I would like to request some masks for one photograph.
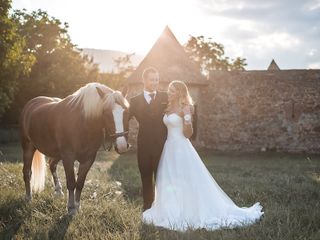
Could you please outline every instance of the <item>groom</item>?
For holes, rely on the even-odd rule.
[[[143,71],[142,78],[144,86],[144,89],[142,93],[130,99],[130,112],[129,119],[134,116],[139,123],[139,127],[137,143],[137,151],[138,165],[142,181],[143,201],[144,201],[143,208],[145,210],[150,208],[154,199],[154,181],[156,177],[157,169],[161,154],[167,135],[167,129],[163,122],[163,118],[166,107],[167,107],[168,97],[166,92],[157,91],[159,84],[159,72],[154,67],[149,67]]]

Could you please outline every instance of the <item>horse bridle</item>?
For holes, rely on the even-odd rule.
[[[119,132],[121,133],[108,134],[108,138],[111,139],[110,143],[108,147],[106,147],[106,134],[107,136],[106,132],[107,132],[105,128],[103,128],[103,146],[105,151],[110,151],[113,145],[117,146],[115,144],[116,139],[119,137],[127,137],[129,132],[130,131]]]

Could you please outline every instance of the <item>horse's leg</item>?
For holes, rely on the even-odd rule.
[[[54,158],[50,158],[49,161],[50,170],[52,174],[55,187],[55,196],[56,196],[60,197],[64,195],[62,191],[62,187],[58,176],[56,171],[58,162],[59,162],[59,159]]]
[[[23,163],[24,161],[23,170],[23,175],[25,184],[26,194],[26,200],[30,201],[32,198],[32,193],[30,185],[31,175],[32,174],[31,169],[33,157],[34,154],[36,149],[35,148],[30,142],[25,141],[21,140],[23,141],[22,145],[23,149]]]
[[[91,167],[95,159],[96,154],[94,154],[94,156],[87,158],[86,161],[81,161],[79,167],[78,175],[76,185],[75,198],[75,202],[76,208],[80,209],[80,198],[81,194],[84,184],[87,174]]]
[[[74,199],[74,192],[76,184],[74,170],[74,159],[72,158],[63,158],[63,164],[65,172],[66,178],[67,187],[68,191],[68,214],[70,215],[74,215],[76,212],[75,204]]]

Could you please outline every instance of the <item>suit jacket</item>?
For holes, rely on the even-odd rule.
[[[149,105],[144,97],[144,92],[130,99],[130,111],[129,118],[135,117],[139,124],[138,139],[137,138],[138,147],[138,151],[142,149],[146,150],[157,151],[162,151],[163,146],[165,141],[167,137],[167,128],[163,122],[163,118],[168,102],[168,97],[167,92],[157,91],[155,98]]]

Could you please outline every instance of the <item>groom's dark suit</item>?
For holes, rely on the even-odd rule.
[[[139,128],[137,142],[137,152],[138,164],[141,176],[143,192],[144,209],[150,208],[154,199],[154,195],[153,176],[156,177],[157,168],[167,135],[167,129],[163,122],[163,118],[166,106],[167,108],[168,97],[166,92],[157,91],[155,98],[150,104],[146,101],[143,92],[140,94],[130,99],[130,119],[133,115],[139,123]]]

